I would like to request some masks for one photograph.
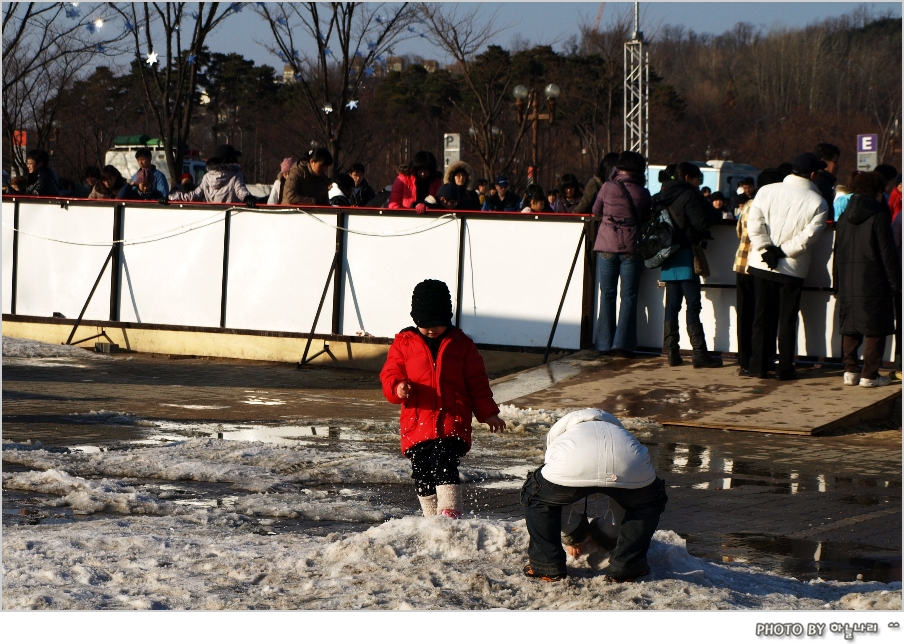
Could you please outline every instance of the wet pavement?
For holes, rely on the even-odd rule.
[[[667,484],[670,500],[659,526],[685,536],[690,554],[722,561],[747,562],[797,578],[901,580],[901,414],[899,405],[891,419],[838,428],[823,436],[793,436],[677,427],[636,420],[625,423],[650,450],[652,463]],[[398,455],[397,407],[384,402],[376,373],[322,368],[297,369],[292,365],[208,359],[170,359],[160,356],[137,355],[88,360],[65,358],[3,359],[3,439],[19,442],[40,440],[46,448],[89,451],[135,449],[204,435],[229,440],[261,440],[276,444]],[[507,475],[491,482],[475,480],[466,484],[466,510],[481,516],[508,518],[521,516],[518,495],[522,476],[537,463],[523,455],[543,451],[546,427],[540,425],[504,438],[476,431],[474,451],[463,459],[462,469],[492,466]],[[29,492],[3,490],[3,522],[34,524],[82,520],[66,508],[53,507],[48,497]],[[150,481],[178,503],[227,507],[242,493],[223,485]],[[261,520],[259,529],[272,533],[300,530],[317,534],[368,528],[368,524],[284,519]],[[409,485],[379,485],[363,492],[414,512],[417,502]],[[602,496],[591,498],[591,514],[604,512],[606,502]],[[525,390],[502,393],[499,398],[520,398],[531,394]],[[340,486],[321,484],[321,489],[337,494]],[[571,406],[565,399],[550,408]]]

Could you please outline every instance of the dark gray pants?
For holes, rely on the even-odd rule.
[[[643,575],[648,569],[646,554],[667,500],[664,482],[657,477],[649,486],[637,489],[590,487],[575,488],[557,485],[544,479],[539,469],[529,475],[522,489],[521,503],[524,507],[527,527],[530,538],[528,553],[531,566],[536,573],[544,575],[566,574],[566,555],[561,543],[562,508],[595,493],[605,494],[625,509],[616,546],[609,554],[609,574],[615,577],[629,577]]]

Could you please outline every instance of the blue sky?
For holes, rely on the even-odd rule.
[[[682,25],[697,32],[721,33],[730,29],[738,22],[748,22],[766,29],[785,27],[796,28],[830,17],[836,17],[853,11],[864,4],[878,14],[888,11],[901,18],[902,3],[803,2],[642,2],[641,7],[641,28],[647,37],[655,36],[656,28],[665,25]],[[578,32],[578,24],[595,22],[600,2],[502,2],[498,3],[460,3],[468,8],[478,4],[486,16],[495,13],[497,25],[511,25],[501,33],[498,44],[508,47],[516,38],[529,41],[532,45],[561,43]],[[226,21],[209,39],[210,49],[224,53],[237,52],[259,64],[268,64],[281,71],[282,65],[278,59],[267,52],[262,43],[270,39],[269,31],[264,22],[249,9]],[[431,49],[424,39],[415,38],[398,45],[395,54],[414,54],[443,61],[441,52]],[[607,2],[602,17],[603,26],[620,13],[633,12],[633,2]]]

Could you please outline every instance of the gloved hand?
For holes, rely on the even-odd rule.
[[[168,205],[168,199],[165,197],[160,197],[162,198],[158,199],[158,204],[163,205]]]
[[[779,259],[786,257],[786,254],[778,247],[770,245],[766,247],[764,251],[761,255],[762,259],[771,270],[775,270]]]
[[[251,208],[256,207],[258,201],[257,197],[253,196],[254,195],[249,195],[244,202],[246,207]]]
[[[420,215],[424,214],[427,210],[427,205],[423,203],[420,203],[416,204],[415,209],[416,213]]]

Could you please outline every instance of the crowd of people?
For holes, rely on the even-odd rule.
[[[888,334],[897,336],[893,377],[900,378],[901,264],[901,176],[893,166],[881,165],[871,172],[853,171],[844,183],[837,181],[839,147],[823,142],[811,151],[740,181],[730,197],[701,185],[704,177],[696,162],[669,164],[660,173],[661,191],[652,196],[645,186],[646,158],[634,152],[605,154],[593,176],[583,183],[573,174],[562,174],[557,188],[547,191],[532,182],[519,194],[503,173],[490,182],[476,178],[472,167],[464,161],[453,162],[442,173],[432,152],[419,150],[399,171],[393,183],[378,193],[369,185],[361,162],[331,177],[333,158],[327,148],[315,148],[300,158],[284,158],[268,196],[258,198],[247,189],[239,160],[241,152],[227,144],[219,145],[207,162],[206,172],[197,184],[187,172],[170,188],[166,175],[153,165],[151,149],[141,148],[135,154],[138,170],[127,180],[113,165],[87,169],[83,185],[62,179],[53,171],[47,151],[33,150],[26,155],[27,175],[4,179],[4,193],[43,196],[67,196],[107,199],[225,203],[372,207],[413,210],[422,215],[430,209],[503,212],[592,214],[600,221],[595,243],[597,281],[600,291],[594,346],[603,353],[632,358],[637,347],[637,302],[641,273],[646,268],[640,242],[650,221],[665,218],[671,227],[672,243],[659,267],[666,294],[662,345],[671,366],[681,365],[679,315],[683,306],[694,368],[722,367],[722,361],[709,352],[701,320],[701,277],[708,274],[705,252],[712,226],[720,219],[736,219],[739,243],[733,268],[736,274],[738,362],[742,375],[764,378],[774,371],[779,380],[795,379],[794,360],[801,292],[817,237],[828,221],[836,222],[836,242],[833,281],[838,302],[847,384],[882,386],[890,379],[878,373]],[[856,358],[863,344],[863,366],[858,371]]]

